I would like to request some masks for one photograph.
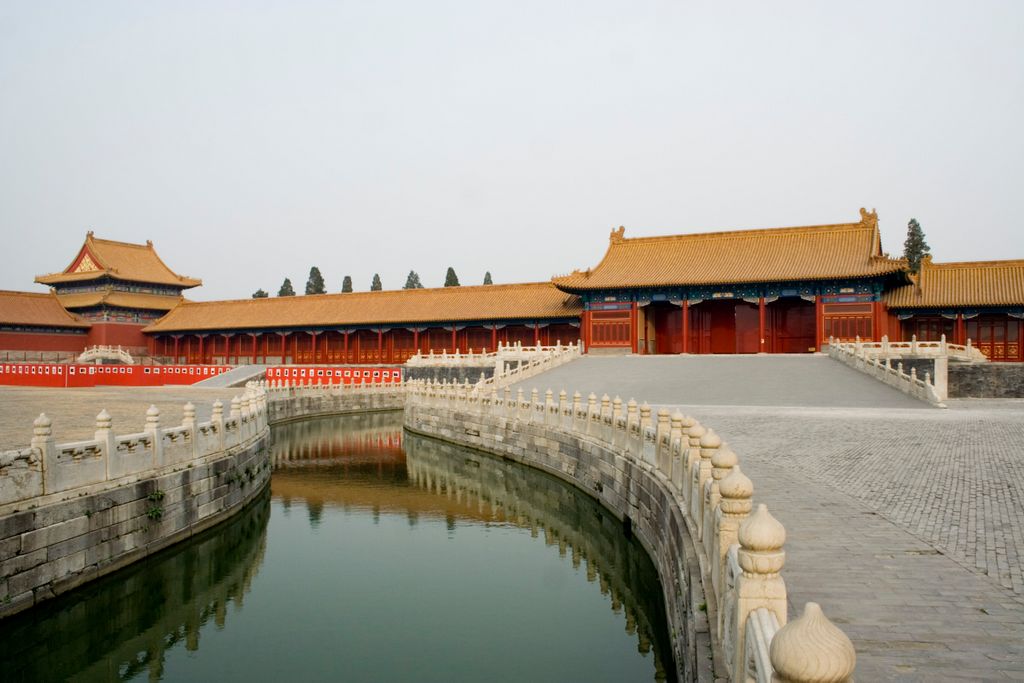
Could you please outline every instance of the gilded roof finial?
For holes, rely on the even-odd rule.
[[[610,234],[610,243],[615,244],[624,241],[624,233],[625,229],[624,226],[620,226],[616,229],[613,229]]]
[[[860,210],[861,219],[860,224],[867,227],[877,228],[878,220],[877,212],[873,208],[869,213],[863,206]]]

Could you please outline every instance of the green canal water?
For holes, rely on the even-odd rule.
[[[230,522],[148,560],[0,624],[0,681],[587,681],[649,681],[673,676],[659,581],[649,558],[611,515],[585,495],[551,477],[519,465],[402,432],[399,413],[312,420],[275,428],[271,489]]]

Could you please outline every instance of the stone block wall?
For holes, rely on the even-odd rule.
[[[110,573],[227,519],[265,488],[271,474],[266,430],[261,438],[226,455],[183,467],[179,470],[86,495],[0,517],[0,617],[10,615],[94,579]]]
[[[1024,363],[990,363],[958,364],[950,363],[949,370],[949,394],[951,398],[1024,398]]]
[[[461,383],[468,381],[472,384],[478,382],[482,374],[485,378],[493,377],[495,370],[494,362],[486,365],[445,367],[441,366],[407,366],[404,371],[407,379],[412,380],[422,380],[438,382],[444,381],[449,382]]]

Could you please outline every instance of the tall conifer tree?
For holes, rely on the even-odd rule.
[[[419,289],[423,287],[419,276],[414,270],[410,270],[408,277],[403,289]]]
[[[268,293],[261,288],[252,294],[252,298],[256,299],[257,298],[268,298]]]
[[[453,268],[454,267],[448,267],[445,279],[444,285],[445,287],[460,286],[458,278]]]
[[[351,276],[345,275],[343,279],[342,289],[342,293],[350,293],[353,291],[352,282]]]
[[[493,284],[492,277],[490,271],[486,271],[483,282],[484,285],[489,285]]]
[[[305,295],[316,294],[321,294],[326,293],[326,289],[324,280],[318,267],[313,266],[310,271],[305,290]]]
[[[372,291],[382,291],[382,283],[379,274],[375,273],[373,277],[370,289]]]
[[[923,231],[920,225],[916,219],[912,218],[908,223],[907,236],[904,245],[904,257],[908,261],[910,272],[915,274],[919,272],[921,262],[926,255],[930,254],[930,248],[925,240]]]
[[[295,294],[290,278],[285,278],[278,293],[278,297],[287,296],[294,296]]]

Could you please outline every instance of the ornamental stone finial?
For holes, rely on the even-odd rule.
[[[40,414],[33,423],[33,431],[34,437],[43,438],[51,436],[52,430],[52,420],[44,413],[40,413]]]
[[[112,428],[112,417],[105,409],[101,409],[100,413],[97,414],[96,419],[96,430],[108,430]]]
[[[196,413],[196,408],[190,401],[185,404],[183,411],[183,424],[187,425],[195,423]]]
[[[212,419],[215,421],[222,421],[223,415],[223,403],[218,399],[213,403],[212,408]]]
[[[700,447],[703,449],[718,449],[722,444],[721,439],[713,430],[709,429],[700,436]]]
[[[159,426],[160,410],[155,405],[151,405],[146,414],[146,429],[151,431],[157,429]]]
[[[715,452],[712,456],[711,463],[713,468],[712,473],[716,480],[724,479],[730,469],[736,466],[738,462],[738,457],[728,445],[723,443]]]
[[[741,546],[738,555],[739,562],[746,575],[777,575],[785,563],[785,553],[782,549],[786,536],[784,526],[770,514],[765,504],[759,504],[755,512],[740,525],[738,532],[738,539]]]
[[[856,652],[850,639],[826,617],[817,603],[807,602],[802,615],[787,624],[774,635],[771,644],[769,654],[774,671],[772,683],[846,683],[851,680],[856,664]]]
[[[751,479],[739,470],[739,465],[733,465],[731,471],[718,482],[718,493],[722,495],[722,512],[732,515],[744,515],[750,512],[752,505],[751,500],[754,496],[754,484]]]

